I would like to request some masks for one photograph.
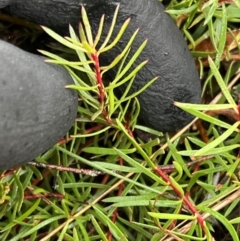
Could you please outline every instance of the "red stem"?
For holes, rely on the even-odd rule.
[[[98,85],[99,85],[99,95],[100,103],[103,104],[104,102],[104,96],[105,98],[104,91],[104,87],[102,79],[102,77],[100,69],[98,54],[97,53],[93,53],[92,55],[91,53],[91,56],[94,62],[95,71]]]
[[[192,213],[193,214],[195,215],[204,233],[206,234],[205,226],[204,224],[204,220],[195,207],[189,200],[187,196],[187,195],[182,196],[181,192],[179,191],[177,187],[174,186],[174,185],[166,174],[159,168],[155,169],[155,171],[161,176],[164,181],[168,183],[173,190],[183,201]]]
[[[238,116],[240,122],[240,104],[238,104],[237,106],[238,112]]]

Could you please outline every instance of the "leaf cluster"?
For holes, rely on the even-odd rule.
[[[100,66],[99,59],[101,54],[111,50],[120,40],[127,28],[129,20],[125,22],[115,39],[111,38],[117,18],[119,6],[117,7],[106,39],[100,39],[104,23],[104,16],[100,21],[98,34],[93,37],[86,11],[82,8],[82,23],[77,34],[70,25],[70,37],[64,38],[47,28],[43,27],[48,34],[62,45],[65,52],[75,53],[77,62],[45,50],[40,52],[50,58],[47,62],[64,66],[76,84],[66,87],[74,89],[79,93],[78,117],[68,135],[51,149],[35,160],[46,166],[38,167],[31,165],[2,173],[0,185],[0,239],[13,241],[22,240],[67,240],[71,241],[84,240],[134,240],[138,241],[175,240],[219,240],[215,233],[220,233],[224,240],[239,241],[240,229],[239,207],[240,201],[239,162],[239,111],[237,86],[240,76],[237,71],[240,67],[236,57],[239,53],[240,33],[235,29],[240,20],[238,12],[240,7],[238,2],[234,1],[230,4],[214,0],[206,1],[193,1],[189,0],[179,1],[172,0],[166,10],[175,20],[182,31],[196,60],[203,83],[202,105],[175,103],[179,107],[196,117],[194,121],[177,133],[164,135],[155,130],[136,124],[140,109],[137,96],[157,79],[152,80],[138,92],[129,94],[135,76],[147,62],[143,62],[133,69],[131,67],[147,43],[145,40],[130,60],[126,61],[131,46],[138,32],[136,31],[120,54],[108,66]],[[107,82],[103,81],[105,75],[117,66],[118,70],[115,77]],[[122,85],[126,86],[125,91],[119,99],[115,92]],[[136,135],[137,130],[151,135],[149,139]]]

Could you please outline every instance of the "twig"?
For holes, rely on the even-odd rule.
[[[58,165],[47,164],[39,162],[35,162],[33,161],[28,163],[28,164],[34,166],[44,168],[54,169],[54,170],[70,172],[81,174],[88,175],[94,177],[99,175],[103,175],[106,173],[102,173],[104,172],[88,169],[80,169],[68,167],[66,167]]]
[[[94,177],[101,175],[104,175],[107,174],[101,171],[98,171],[90,169],[82,169],[67,167],[65,167],[61,165],[56,165],[45,163],[32,161],[27,164],[37,167],[51,169],[61,171],[71,172],[74,173],[88,175]],[[186,163],[186,166],[190,167],[203,161],[206,160],[210,159],[214,157],[214,155],[208,155],[210,156],[205,156],[198,159],[194,161]],[[168,165],[159,165],[158,168],[166,172],[171,172],[175,170],[175,166],[172,164]],[[112,172],[117,173],[118,173],[118,171],[112,170]]]
[[[185,165],[189,167],[199,163],[206,160],[210,159],[214,157],[214,155],[207,155],[209,156],[204,156],[194,161],[192,161],[184,164],[187,164]],[[175,170],[175,166],[172,164],[168,164],[170,165],[162,165],[158,166],[158,168],[164,171],[165,171],[169,172],[170,171],[168,170],[173,171]]]

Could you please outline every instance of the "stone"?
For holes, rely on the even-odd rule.
[[[4,41],[0,41],[0,121],[0,170],[4,170],[22,165],[32,160],[52,147],[60,139],[65,135],[72,126],[76,117],[78,105],[78,99],[77,92],[64,87],[74,82],[69,74],[62,67],[45,63],[42,57],[26,52]]]

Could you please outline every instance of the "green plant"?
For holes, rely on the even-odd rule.
[[[189,48],[196,49],[193,53],[198,61],[202,75],[207,75],[203,87],[203,99],[207,105],[174,104],[197,117],[194,121],[174,135],[163,134],[136,123],[140,108],[137,97],[140,92],[127,96],[136,74],[146,63],[145,61],[123,78],[123,73],[127,71],[147,43],[143,42],[134,56],[129,62],[125,61],[130,47],[137,33],[136,31],[121,54],[108,66],[100,66],[98,56],[105,51],[109,51],[120,39],[127,27],[129,20],[124,24],[117,37],[112,43],[108,43],[117,15],[117,8],[107,40],[97,49],[97,44],[101,37],[102,19],[97,37],[93,38],[85,10],[82,8],[83,21],[78,37],[70,26],[70,38],[63,38],[45,27],[44,30],[60,43],[76,52],[80,61],[74,62],[45,51],[40,52],[52,59],[47,62],[63,65],[74,79],[75,85],[66,87],[76,89],[79,93],[79,114],[72,129],[66,137],[46,153],[37,158],[38,166],[49,167],[41,173],[34,162],[26,167],[2,173],[0,186],[2,195],[0,213],[0,240],[48,240],[52,237],[58,240],[176,240],[214,240],[212,231],[217,230],[215,225],[222,223],[230,240],[239,241],[239,217],[230,217],[238,211],[240,191],[239,172],[239,107],[229,90],[238,81],[240,74],[235,73],[240,64],[231,63],[224,76],[219,71],[225,59],[231,60],[232,53],[227,42],[228,28],[234,28],[234,22],[240,22],[237,12],[240,6],[232,4],[225,7],[224,3],[219,5],[218,1],[209,1],[201,7],[201,1],[171,1],[168,12],[174,15],[190,44]],[[101,78],[119,62],[121,66],[115,78],[106,85]],[[207,34],[213,50],[210,54],[204,47],[197,51],[197,46],[203,43]],[[115,89],[122,84],[128,85],[125,92],[119,100],[114,93]],[[152,135],[150,140],[141,139],[134,134],[137,129]],[[198,118],[205,122],[199,124],[203,129],[188,131]],[[233,36],[233,40],[239,49],[239,34]],[[211,101],[207,102],[206,92],[211,96]],[[184,25],[180,22],[185,17]],[[195,31],[188,30],[195,27]],[[85,73],[84,77],[78,73]],[[209,55],[208,61],[204,58]],[[143,91],[149,86],[144,86]]]

